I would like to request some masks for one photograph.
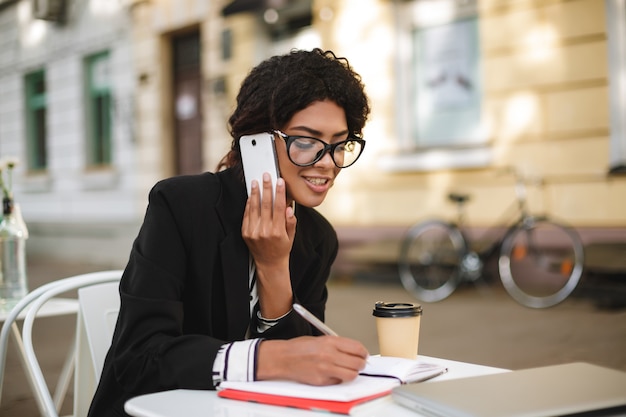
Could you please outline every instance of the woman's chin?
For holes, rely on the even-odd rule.
[[[325,199],[326,195],[326,193],[323,194],[325,195],[307,196],[302,196],[301,198],[297,198],[295,199],[298,204],[302,206],[313,208],[314,208],[322,204]]]

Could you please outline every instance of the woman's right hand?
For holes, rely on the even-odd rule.
[[[259,347],[257,365],[257,380],[289,380],[312,385],[331,385],[354,380],[365,366],[368,352],[360,342],[348,338],[333,336],[303,336],[288,340],[264,340]]]
[[[276,186],[276,197],[272,209],[272,198],[261,199],[259,185],[256,180],[252,182],[251,195],[247,202],[242,223],[242,236],[252,255],[256,266],[257,278],[257,290],[259,298],[259,305],[262,316],[268,319],[280,317],[289,312],[293,301],[293,297],[289,267],[290,253],[294,240],[297,221],[292,208],[286,205],[286,184],[282,178],[278,178]],[[272,185],[269,173],[263,173],[263,195],[272,196]]]

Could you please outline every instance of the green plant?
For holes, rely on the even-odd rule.
[[[17,160],[14,158],[5,158],[0,163],[0,187],[2,191],[2,200],[12,200],[13,198],[12,190],[13,174],[13,170],[17,164]],[[5,182],[5,172],[7,177]]]

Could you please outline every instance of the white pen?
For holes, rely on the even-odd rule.
[[[320,320],[310,312],[304,307],[298,303],[294,303],[292,308],[308,322],[319,330],[323,333],[327,335],[338,336],[338,334]]]

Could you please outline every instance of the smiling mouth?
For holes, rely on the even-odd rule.
[[[328,179],[322,178],[309,177],[305,177],[306,180],[312,184],[318,186],[324,185],[328,183]]]

